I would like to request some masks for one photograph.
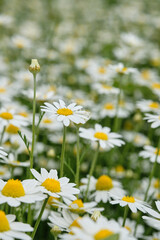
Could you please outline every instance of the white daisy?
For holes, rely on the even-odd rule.
[[[94,89],[100,94],[116,94],[114,95],[119,94],[120,91],[119,88],[116,88],[111,86],[104,83],[97,83],[93,84],[93,89]]]
[[[73,236],[65,234],[60,236],[61,239],[63,239],[67,240],[72,239],[77,240],[75,239],[84,240],[84,239],[91,240],[95,240],[108,239],[106,238],[115,234],[119,234],[119,240],[129,239],[127,240],[135,239],[129,236],[129,232],[124,228],[119,225],[115,220],[111,220],[109,221],[104,217],[103,216],[99,217],[97,221],[95,222],[88,217],[89,216],[84,216],[83,218],[79,218],[77,221],[78,223],[77,225],[79,226],[75,226],[71,227],[71,229]]]
[[[72,122],[78,124],[83,124],[89,119],[89,115],[87,111],[81,110],[83,106],[76,106],[76,103],[72,103],[67,106],[66,105],[63,100],[59,100],[59,104],[58,102],[53,102],[53,104],[52,104],[45,102],[45,106],[41,106],[41,109],[42,111],[47,113],[49,118],[57,118],[57,121],[64,122],[62,123],[66,126],[69,126],[70,122]]]
[[[124,144],[126,143],[119,138],[121,138],[121,134],[120,136],[119,134],[110,132],[110,128],[106,127],[103,127],[99,124],[95,124],[95,129],[91,128],[87,129],[83,128],[78,129],[80,130],[80,137],[91,140],[92,141],[98,141],[100,145],[101,148],[106,149],[106,148],[109,149],[115,147],[113,146],[117,146],[119,147]]]
[[[23,232],[32,232],[33,230],[33,229],[29,224],[25,224],[20,222],[15,222],[16,216],[14,215],[8,214],[10,215],[6,215],[5,212],[0,210],[0,239],[5,240],[12,240],[16,239],[25,240],[31,240],[31,237]]]
[[[137,104],[137,108],[141,110],[143,112],[151,112],[158,113],[156,112],[160,110],[160,106],[159,102],[154,101],[150,100],[140,100],[142,101],[138,101]]]
[[[160,163],[160,149],[159,152],[158,151],[157,153],[158,149],[151,146],[144,146],[144,150],[139,153],[139,157],[140,156],[144,158],[149,158],[151,162],[155,162],[155,161],[157,157],[157,162]],[[157,155],[158,153],[158,157]]]
[[[39,186],[41,186],[41,191],[44,193],[49,194],[47,195],[57,198],[63,197],[61,198],[66,199],[76,200],[76,197],[73,195],[75,194],[79,194],[79,189],[73,187],[77,184],[71,183],[69,183],[69,179],[65,177],[59,178],[58,180],[57,171],[52,169],[48,172],[46,169],[42,168],[41,169],[41,174],[38,173],[35,169],[31,169],[31,171],[34,176],[38,181],[37,181]]]
[[[137,72],[137,69],[133,68],[129,68],[125,67],[123,63],[119,63],[115,65],[109,65],[110,69],[113,71],[115,71],[115,73],[120,74],[126,74],[133,73]]]
[[[90,180],[89,191],[94,193],[90,194],[90,198],[94,198],[96,202],[100,202],[101,201],[105,203],[111,200],[112,196],[116,196],[114,195],[121,197],[125,194],[125,192],[122,188],[122,185],[117,181],[112,180],[109,176],[105,175],[103,175],[96,179],[92,176]],[[88,178],[84,178],[81,180],[82,184],[80,187],[81,191],[86,191],[88,182]]]
[[[155,228],[155,229],[160,231],[160,219],[159,221],[160,217],[160,213],[159,213],[155,211],[152,211],[152,213],[148,213],[152,216],[151,217],[145,216],[142,217],[148,225],[154,228]],[[155,203],[158,210],[160,212],[160,201],[156,201]]]
[[[17,179],[16,180],[12,179],[10,179],[6,182],[0,179],[0,204],[6,203],[12,207],[16,207],[20,205],[22,201],[22,203],[34,203],[37,201],[41,201],[45,199],[46,197],[46,195],[42,194],[38,185],[37,187],[37,181],[33,180],[25,180],[21,181]]]
[[[16,160],[14,154],[10,153],[7,158],[5,157],[4,159],[0,159],[0,163],[1,162],[5,164],[12,165],[10,166],[25,167],[29,167],[30,163],[30,161],[21,162],[21,161]]]
[[[156,128],[160,126],[160,114],[155,115],[151,114],[145,114],[145,116],[144,120],[146,120],[150,123],[152,123],[151,126],[151,128]]]
[[[118,204],[122,207],[124,207],[128,205],[128,206],[133,213],[136,213],[137,211],[138,210],[144,213],[147,212],[152,212],[152,209],[151,208],[147,203],[137,199],[132,196],[124,196],[123,198],[119,198],[115,196],[114,195],[114,199],[116,199],[109,202],[114,205],[114,204]]]

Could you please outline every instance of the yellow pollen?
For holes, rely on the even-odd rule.
[[[149,70],[145,70],[141,72],[141,76],[146,80],[149,80],[150,78],[150,74]]]
[[[25,47],[24,46],[23,42],[20,41],[16,43],[17,48],[21,49]]]
[[[149,104],[149,107],[152,108],[156,109],[159,108],[159,104],[157,102],[153,102]]]
[[[79,213],[79,214],[84,212],[84,209],[80,209],[84,207],[84,205],[81,199],[77,199],[75,200],[71,203],[69,207],[70,207],[70,211],[75,213]]]
[[[160,155],[160,148],[158,152],[158,149],[157,147],[154,153],[157,155],[157,154]]]
[[[40,185],[44,187],[49,191],[53,193],[62,191],[61,190],[60,183],[58,180],[57,180],[50,178],[48,178]]]
[[[94,135],[95,138],[102,140],[108,140],[108,138],[107,134],[106,134],[102,132],[96,132]]]
[[[99,177],[96,183],[96,190],[100,190],[101,191],[105,190],[108,191],[113,188],[113,185],[112,180],[109,176],[105,175],[101,175],[103,176]]]
[[[108,103],[104,105],[104,109],[109,110],[113,110],[114,109],[114,105],[112,103]]]
[[[121,199],[126,202],[133,203],[135,202],[135,198],[131,196],[125,196]]]
[[[13,119],[13,115],[11,113],[7,112],[2,112],[1,114],[0,112],[0,117],[4,119],[9,120]]]
[[[153,83],[152,86],[153,89],[160,89],[160,83]]]
[[[19,128],[18,127],[13,125],[14,124],[10,124],[6,129],[6,132],[10,134],[17,134],[19,130]]]
[[[119,172],[124,172],[125,171],[123,167],[124,166],[119,165],[118,166],[117,165],[115,169],[117,173],[118,172],[121,173]]]
[[[5,88],[1,88],[0,86],[0,93],[2,93],[6,92],[6,89]]]
[[[125,226],[126,229],[130,232],[132,232],[131,228],[129,226]]]
[[[15,198],[25,196],[25,192],[22,184],[20,180],[9,179],[3,188],[1,192],[4,196],[11,197]]]
[[[108,237],[114,234],[115,233],[107,229],[103,229],[101,230],[97,233],[94,235],[94,239],[96,240],[100,240]]]
[[[46,117],[43,121],[43,123],[50,124],[52,123],[52,120],[51,120],[47,118]]]
[[[81,227],[78,222],[79,219],[81,219],[81,217],[77,217],[79,218],[75,219],[69,227],[71,229],[73,227],[81,228]],[[70,233],[71,235],[75,235],[74,234],[71,230]]]
[[[24,117],[28,117],[28,113],[26,112],[20,112],[19,115]]]
[[[59,198],[57,198],[50,196],[47,203],[52,206],[53,204],[58,203],[53,200],[59,201]],[[58,208],[58,206],[53,206],[56,208]]]
[[[98,72],[101,74],[105,74],[106,73],[106,69],[103,67],[99,67]]]
[[[0,210],[0,232],[5,232],[10,230],[10,227],[9,222],[5,214],[5,212]]]
[[[154,184],[154,188],[158,189],[159,187],[160,189],[160,182],[157,178],[157,180],[155,180]]]
[[[111,90],[112,88],[112,87],[105,84],[102,84],[102,86],[104,89]]]
[[[66,116],[74,114],[72,113],[74,112],[70,109],[66,108],[62,108],[57,110],[57,114]]]

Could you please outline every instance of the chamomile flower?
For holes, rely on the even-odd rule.
[[[123,140],[121,140],[121,135],[118,135],[120,134],[110,132],[110,128],[106,127],[103,127],[99,124],[95,124],[95,129],[91,128],[87,129],[83,128],[78,129],[80,130],[80,137],[91,140],[91,141],[95,141],[99,142],[101,148],[104,149],[108,149],[112,148],[116,146],[120,147],[121,145],[125,144]]]
[[[76,221],[79,223],[75,226],[71,227],[72,234],[73,236],[65,234],[63,235],[61,235],[61,239],[69,240],[70,239],[77,240],[75,239],[84,240],[84,239],[91,240],[99,240],[104,239],[111,236],[115,234],[119,234],[119,240],[129,239],[127,240],[135,239],[129,236],[129,232],[124,228],[119,225],[115,220],[111,220],[109,221],[104,217],[103,216],[99,217],[97,221],[95,222],[88,217],[89,216],[85,216],[82,218],[80,218]]]
[[[22,203],[34,203],[37,201],[41,201],[45,199],[46,197],[46,195],[42,194],[40,190],[40,187],[37,186],[37,182],[34,180],[25,180],[21,181],[17,179],[16,180],[12,179],[10,179],[6,182],[0,179],[0,204],[6,203],[12,207],[16,207],[20,205]]]
[[[53,102],[53,105],[49,103],[45,103],[44,102],[45,106],[42,106],[41,109],[42,111],[47,113],[48,117],[52,119],[57,118],[57,121],[64,122],[62,123],[66,126],[69,126],[70,122],[72,122],[78,124],[83,124],[89,119],[89,115],[86,111],[82,110],[82,106],[76,106],[76,103],[72,103],[67,106],[66,105],[63,100],[59,100],[59,104],[58,102]]]
[[[57,206],[57,207],[66,209],[70,211],[71,212],[78,214],[82,214],[86,213],[93,214],[93,212],[97,210],[98,211],[102,211],[105,209],[103,208],[95,208],[95,207],[97,204],[97,202],[92,202],[82,203],[84,202],[80,199],[77,199],[73,201],[67,200],[66,198],[65,203],[66,204],[59,202],[61,201],[58,201],[54,199],[53,200],[53,206]]]
[[[115,199],[109,202],[114,205],[117,204],[118,204],[122,207],[124,207],[128,205],[128,206],[133,213],[136,213],[137,211],[138,210],[144,213],[149,212],[151,212],[152,211],[150,207],[147,203],[137,199],[135,197],[131,196],[124,196],[121,198],[119,198],[115,196],[114,198]]]
[[[116,94],[114,95],[119,94],[120,90],[117,88],[111,86],[104,83],[96,83],[93,85],[93,89],[94,89],[100,94]]]
[[[142,217],[148,225],[154,228],[155,228],[155,229],[160,231],[160,219],[159,221],[160,217],[160,212],[159,214],[160,210],[160,201],[156,201],[155,203],[157,208],[159,212],[155,211],[151,211],[153,212],[148,214],[152,215],[150,217],[146,216],[144,216]]]
[[[124,75],[131,73],[135,73],[137,70],[134,68],[129,68],[125,67],[123,63],[119,63],[116,65],[109,65],[110,69],[113,69],[111,70],[116,72],[114,73],[121,74],[126,74]]]
[[[151,146],[144,146],[144,150],[139,153],[139,157],[140,156],[144,158],[149,158],[151,162],[155,162],[157,156],[157,162],[160,163],[160,149],[159,152],[158,151],[157,153],[158,149]],[[157,155],[158,153],[158,157]]]
[[[150,100],[140,100],[142,101],[138,101],[137,104],[137,108],[138,108],[143,112],[152,112],[157,113],[157,112],[160,108],[160,104],[158,102]]]
[[[31,169],[31,171],[34,177],[38,180],[37,182],[40,187],[41,185],[41,190],[42,192],[47,194],[50,196],[58,198],[62,197],[64,199],[76,200],[76,197],[73,195],[75,194],[79,194],[79,189],[73,187],[77,184],[71,183],[69,183],[69,179],[65,177],[59,178],[58,180],[57,171],[52,169],[48,172],[46,169],[42,168],[41,169],[41,174],[38,173],[35,169]]]
[[[31,240],[31,237],[28,235],[24,233],[27,232],[32,232],[33,230],[33,229],[29,224],[25,224],[20,222],[15,222],[16,216],[14,215],[8,214],[10,215],[6,215],[5,212],[0,210],[0,239],[5,240],[12,240],[16,239],[25,240]]]
[[[109,176],[105,175],[102,175],[97,179],[92,176],[90,180],[89,191],[89,192],[92,192],[92,194],[90,193],[90,198],[94,198],[96,202],[102,202],[106,203],[106,202],[111,200],[112,196],[116,195],[117,196],[122,196],[126,193],[125,192],[122,187],[122,186],[118,181],[112,180]],[[88,178],[84,178],[81,180],[82,184],[80,187],[81,191],[86,191],[88,182]]]
[[[151,128],[156,128],[160,126],[160,113],[158,114],[154,114],[156,115],[150,114],[145,114],[145,116],[144,120],[147,120],[147,122],[152,123],[151,126]]]
[[[16,166],[19,167],[29,167],[30,163],[29,161],[23,162],[16,160],[14,154],[10,153],[7,158],[5,157],[4,159],[0,159],[0,163],[1,162],[5,164],[7,164],[14,167]]]

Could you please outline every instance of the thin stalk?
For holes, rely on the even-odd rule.
[[[36,74],[33,74],[34,80],[34,89],[33,104],[33,113],[32,128],[32,146],[31,150],[30,163],[30,169],[34,168],[33,167],[33,158],[34,154],[35,138],[35,133],[36,129],[35,125],[35,121],[36,105]],[[30,171],[30,173],[30,179],[32,176]]]
[[[126,226],[125,225],[125,224],[127,217],[129,208],[128,205],[126,205],[124,211],[124,215],[122,227]]]
[[[78,189],[79,185],[79,179],[80,165],[80,157],[79,142],[79,127],[77,127],[77,152],[76,167],[76,173],[75,180],[76,186]]]
[[[114,125],[113,130],[115,133],[118,129],[118,117],[119,103],[121,99],[121,95],[122,91],[121,83],[120,81],[119,87],[120,91],[117,97],[116,112],[115,118],[114,121]],[[120,80],[121,82],[121,79]]]
[[[60,177],[63,177],[64,164],[65,150],[66,135],[66,128],[64,125],[63,134],[63,139],[62,148],[61,155],[60,170]]]
[[[89,188],[91,176],[92,176],[95,168],[96,164],[98,158],[99,148],[100,147],[99,142],[98,142],[96,151],[93,159],[89,173],[89,175],[87,187],[85,195],[85,200],[84,201],[88,200],[87,199]]]
[[[34,227],[34,230],[31,235],[32,240],[34,239],[35,235],[39,225],[41,218],[43,213],[48,200],[48,198],[45,199],[40,212],[37,220]]]
[[[2,143],[5,131],[6,127],[5,125],[3,128],[3,129],[0,140],[0,145],[2,145]]]

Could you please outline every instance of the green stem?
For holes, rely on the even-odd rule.
[[[64,125],[63,133],[63,137],[62,150],[61,155],[60,170],[60,177],[64,177],[63,176],[64,162],[65,150],[66,134],[66,128]]]
[[[6,127],[5,125],[3,128],[3,129],[0,140],[0,145],[2,145],[2,143],[5,131]]]
[[[27,223],[31,225],[32,220],[31,219],[31,214],[32,216],[31,211],[31,204],[28,204],[28,210]]]
[[[49,197],[47,198],[46,198],[43,204],[40,212],[37,220],[34,227],[34,230],[31,235],[31,238],[34,239],[36,232],[38,227],[43,213],[46,205]]]
[[[35,129],[36,131],[35,125],[35,121],[36,105],[36,74],[33,74],[34,80],[34,89],[33,104],[33,113],[32,128],[32,146],[30,160],[30,169],[34,168],[33,167],[33,159],[34,153],[35,137]],[[30,179],[32,176],[31,171],[30,173]]]
[[[88,181],[87,186],[87,187],[85,195],[85,200],[84,201],[88,200],[87,199],[89,188],[91,176],[92,176],[95,168],[98,156],[99,150],[99,146],[100,148],[99,142],[98,142],[96,151],[93,159],[89,173]]]
[[[76,173],[75,180],[76,186],[78,189],[79,185],[79,179],[80,165],[80,159],[79,144],[79,127],[77,127],[77,157],[76,161],[77,159],[76,164]]]
[[[126,226],[125,225],[125,224],[127,217],[129,208],[128,205],[126,205],[124,211],[124,215],[122,227]]]

